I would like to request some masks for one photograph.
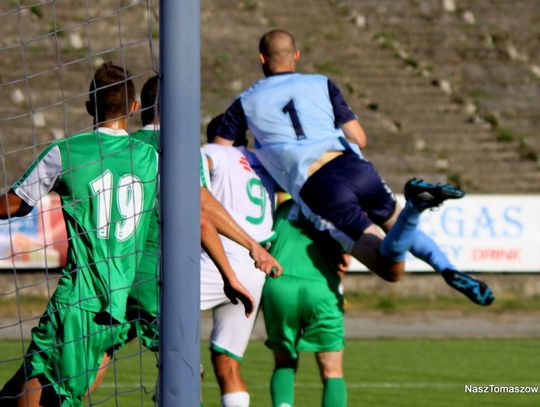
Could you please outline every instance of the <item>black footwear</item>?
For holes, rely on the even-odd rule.
[[[490,288],[486,284],[479,280],[472,277],[465,273],[448,269],[441,273],[446,282],[453,288],[462,293],[473,302],[482,306],[489,306],[495,299]]]
[[[404,189],[404,193],[406,200],[412,204],[418,211],[422,211],[426,209],[440,206],[442,202],[448,199],[457,199],[461,198],[465,195],[464,191],[454,185],[441,183],[433,184],[428,183],[420,179],[414,178],[407,182]]]

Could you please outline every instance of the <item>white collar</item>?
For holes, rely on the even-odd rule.
[[[98,127],[97,130],[98,132],[103,133],[114,136],[127,136],[129,135],[126,130],[120,129],[114,129],[106,127]]]
[[[148,124],[142,127],[143,130],[158,131],[160,130],[160,124]]]

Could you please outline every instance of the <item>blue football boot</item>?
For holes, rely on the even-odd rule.
[[[426,209],[440,206],[442,202],[448,199],[457,199],[462,198],[465,194],[465,192],[459,188],[451,184],[441,184],[443,183],[431,184],[420,179],[414,178],[407,182],[404,189],[404,193],[406,200],[412,204],[414,208],[421,212]]]
[[[482,306],[487,306],[494,302],[495,298],[490,288],[486,284],[479,280],[472,277],[465,273],[454,270],[448,269],[441,273],[448,285],[460,292],[470,299],[473,302]]]

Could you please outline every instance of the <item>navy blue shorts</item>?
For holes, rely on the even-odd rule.
[[[331,224],[336,229],[352,240],[345,247],[355,243],[364,232],[367,227],[374,223],[380,225],[391,217],[396,207],[396,200],[394,195],[371,163],[352,152],[347,152],[324,165],[309,178],[300,191],[300,197],[312,212]]]

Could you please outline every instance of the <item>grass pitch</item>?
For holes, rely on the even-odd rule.
[[[459,340],[382,339],[378,340],[348,340],[345,352],[345,370],[350,406],[398,406],[409,407],[434,406],[438,407],[495,406],[540,406],[540,390],[537,394],[465,393],[465,385],[530,386],[540,386],[540,341],[534,339],[490,340]],[[132,343],[121,351],[114,365],[110,367],[103,385],[92,397],[92,405],[129,407],[134,406],[151,406],[156,374],[156,357],[149,351],[140,352],[138,344]],[[252,406],[270,406],[269,381],[272,369],[272,355],[260,341],[250,343],[243,366],[243,373],[250,389]],[[304,353],[301,358],[296,384],[296,407],[310,407],[320,405],[322,388],[313,354]],[[0,382],[4,383],[20,364],[21,344],[15,341],[0,341]],[[206,376],[202,386],[204,407],[220,407],[219,390],[214,378],[206,343],[201,344],[201,358],[206,370]]]

